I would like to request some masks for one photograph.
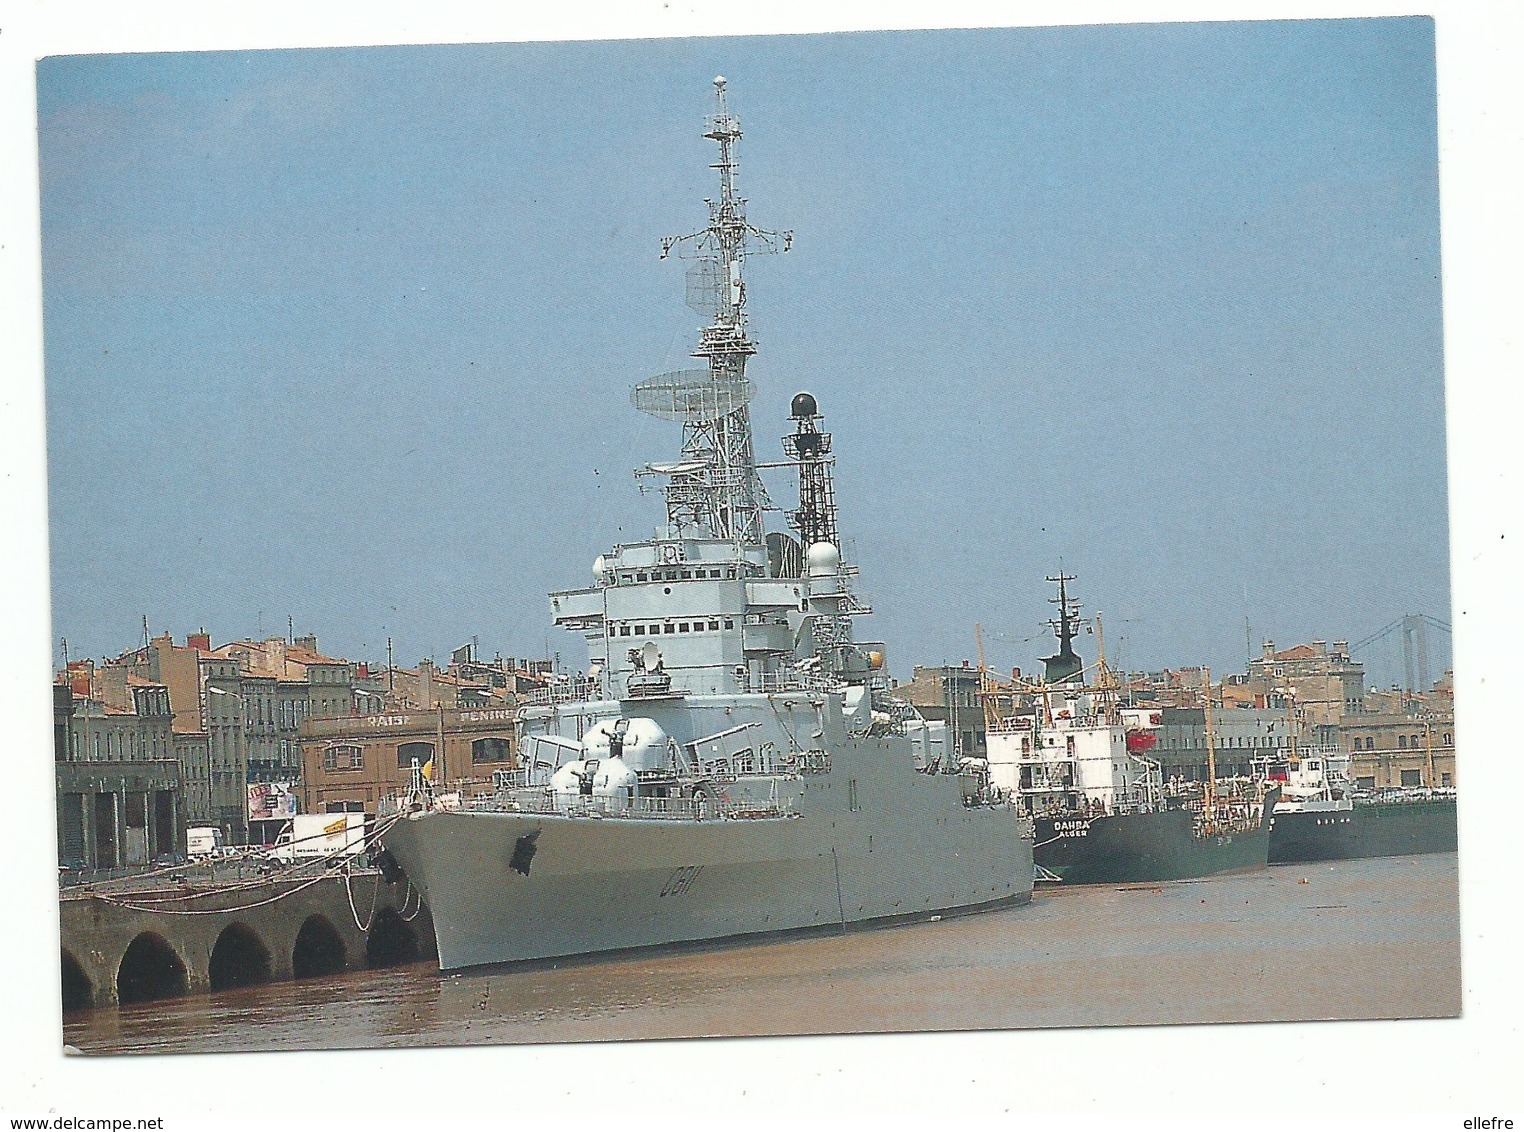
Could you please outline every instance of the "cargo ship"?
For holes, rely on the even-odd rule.
[[[1074,576],[1061,573],[1048,579],[1058,585],[1058,616],[1050,622],[1059,642],[1058,652],[1044,660],[1042,681],[985,691],[987,756],[992,782],[1013,795],[1020,811],[1035,821],[1034,860],[1039,881],[1073,884],[1160,882],[1264,868],[1268,861],[1271,813],[1279,797],[1279,787],[1249,779],[1217,780],[1213,770],[1205,781],[1164,785],[1159,763],[1148,756],[1159,721],[1158,713],[1122,707],[1103,655],[1094,668],[1095,680],[1086,684],[1087,668],[1072,646],[1080,623],[1077,604],[1066,587]],[[991,704],[1011,704],[1009,713],[987,708]]]
[[[868,612],[838,532],[830,435],[811,393],[792,398],[782,464],[797,476],[798,506],[787,512],[789,530],[764,530],[766,496],[753,450],[749,337],[742,267],[747,253],[787,248],[791,237],[752,226],[736,188],[737,120],[728,108],[725,81],[715,79],[715,107],[703,135],[718,145],[719,186],[704,229],[663,241],[662,254],[690,255],[689,303],[710,317],[694,353],[701,366],[643,381],[633,391],[634,408],[682,426],[681,453],[636,473],[663,481],[666,527],[649,540],[619,544],[591,559],[591,586],[550,594],[553,623],[586,636],[588,672],[556,681],[521,708],[516,724],[519,770],[496,774],[491,791],[450,791],[438,766],[392,807],[385,848],[430,905],[443,969],[807,929],[838,929],[878,921],[964,913],[1029,901],[1033,890],[1032,827],[977,761],[956,759],[946,728],[890,694],[883,643],[859,641],[854,623]]]
[[[1266,780],[1280,784],[1282,795],[1274,813],[1270,839],[1270,863],[1289,863],[1454,852],[1458,844],[1457,803],[1455,790],[1406,787],[1363,792],[1354,788],[1348,775],[1350,756],[1341,751],[1287,749],[1263,761]]]

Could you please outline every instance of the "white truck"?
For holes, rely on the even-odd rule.
[[[212,859],[220,855],[223,848],[222,830],[218,827],[204,826],[195,826],[187,828],[187,857],[193,861],[203,861]]]
[[[286,864],[341,854],[357,856],[364,852],[366,815],[361,812],[298,815],[293,818],[290,827],[281,833],[267,855],[273,860]]]

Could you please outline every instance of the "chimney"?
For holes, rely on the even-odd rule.
[[[419,663],[419,694],[420,706],[427,708],[434,707],[433,692],[433,675],[434,669],[433,662],[429,659],[422,659]]]
[[[1348,642],[1345,640],[1337,640],[1333,642],[1333,651],[1336,656],[1343,657],[1348,657]]]
[[[356,677],[360,679],[368,679],[370,674],[368,662],[357,662],[355,672]]]
[[[1274,641],[1267,639],[1263,642],[1262,649],[1262,659],[1268,660],[1272,658],[1275,651]]]
[[[206,630],[202,628],[198,632],[187,634],[186,647],[203,651],[211,652],[210,637]]]
[[[308,650],[314,653],[318,653],[318,637],[314,634],[306,634],[295,637],[293,644],[297,646]]]
[[[1316,639],[1312,642],[1315,652],[1320,656],[1327,655],[1328,650],[1326,641],[1321,639]]]

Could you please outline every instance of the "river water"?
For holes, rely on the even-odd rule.
[[[1029,907],[835,934],[642,953],[634,956],[442,975],[431,962],[65,1016],[64,1041],[85,1053],[206,1052],[970,1029],[1456,1016],[1461,1003],[1457,857],[1454,853],[1277,867],[1244,875],[1150,886],[1040,889]]]

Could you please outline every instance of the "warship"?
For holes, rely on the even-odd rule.
[[[1282,795],[1274,811],[1269,850],[1270,863],[1293,863],[1457,851],[1457,804],[1454,790],[1407,787],[1372,791],[1356,790],[1349,779],[1350,754],[1340,751],[1288,747],[1264,760],[1264,778],[1281,785]]]
[[[1067,584],[1075,578],[1061,572],[1048,580],[1058,584],[1058,616],[1050,622],[1059,642],[1059,652],[1044,659],[1042,681],[1003,689],[985,687],[987,759],[993,783],[1015,796],[1019,810],[1035,823],[1034,858],[1039,881],[1074,884],[1160,882],[1264,868],[1267,864],[1271,813],[1279,796],[1278,785],[1265,789],[1258,781],[1218,781],[1213,766],[1204,782],[1163,783],[1160,764],[1147,756],[1159,721],[1157,713],[1123,708],[1103,652],[1092,684],[1085,683],[1086,667],[1072,645],[1079,625],[1079,603],[1068,596]],[[1014,709],[1003,713],[998,706],[1006,702]]]
[[[662,242],[662,255],[687,256],[688,303],[710,319],[693,354],[701,366],[644,380],[632,391],[634,408],[682,426],[681,454],[636,473],[661,482],[666,528],[646,541],[617,545],[591,562],[592,586],[549,594],[554,624],[587,637],[589,668],[532,695],[515,721],[519,769],[495,774],[490,791],[437,791],[423,774],[394,806],[384,848],[431,908],[442,969],[907,918],[939,916],[1027,902],[1033,889],[1032,829],[978,761],[956,759],[945,727],[889,694],[884,644],[857,640],[853,623],[867,612],[838,532],[830,436],[812,394],[793,397],[782,463],[797,475],[798,506],[786,512],[789,530],[765,531],[768,498],[753,449],[749,336],[742,262],[751,251],[787,250],[792,236],[752,226],[735,181],[739,126],[719,77],[704,136],[718,145],[719,189],[704,229]]]

